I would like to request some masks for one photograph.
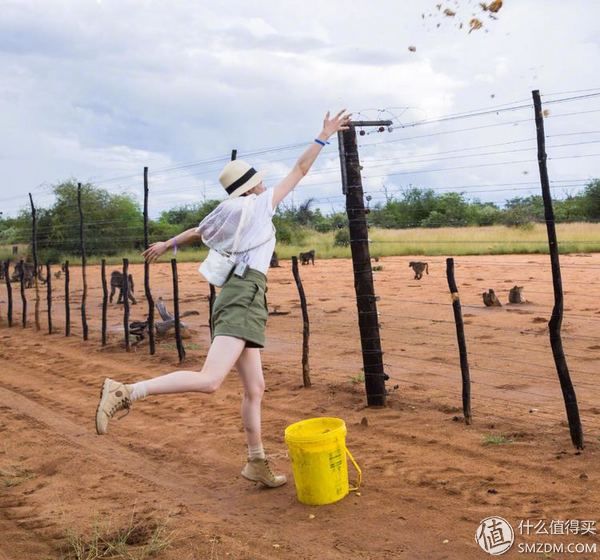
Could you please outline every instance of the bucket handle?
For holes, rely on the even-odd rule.
[[[360,487],[362,480],[362,471],[349,450],[346,446],[344,446],[346,454],[350,459],[357,473],[357,482],[355,487],[349,487],[350,492],[351,491],[358,491]]]

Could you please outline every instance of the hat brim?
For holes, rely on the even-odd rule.
[[[248,181],[239,187],[234,191],[230,194],[228,198],[232,199],[238,197],[259,184],[263,179],[263,171],[257,171]]]

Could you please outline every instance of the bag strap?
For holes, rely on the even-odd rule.
[[[244,227],[247,213],[247,211],[250,200],[246,198],[243,202],[242,211],[241,215],[240,222],[237,227],[231,252],[231,254],[235,254],[238,247],[240,235],[243,227]]]

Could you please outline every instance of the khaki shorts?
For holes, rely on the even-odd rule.
[[[268,315],[266,295],[267,287],[267,278],[263,273],[254,269],[248,269],[246,277],[242,279],[232,274],[221,289],[215,301],[211,320],[212,334],[212,340],[216,336],[230,336],[246,340],[246,347],[254,347],[263,348],[265,343],[265,331]]]

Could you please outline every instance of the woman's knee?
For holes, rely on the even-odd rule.
[[[262,399],[265,389],[265,383],[263,378],[254,380],[249,386],[245,387],[244,395],[247,399],[254,400],[258,400]]]
[[[202,381],[202,392],[209,393],[213,393],[217,391],[221,386],[224,380],[224,376],[216,376],[213,374],[208,373],[203,370],[199,374],[200,378]]]

